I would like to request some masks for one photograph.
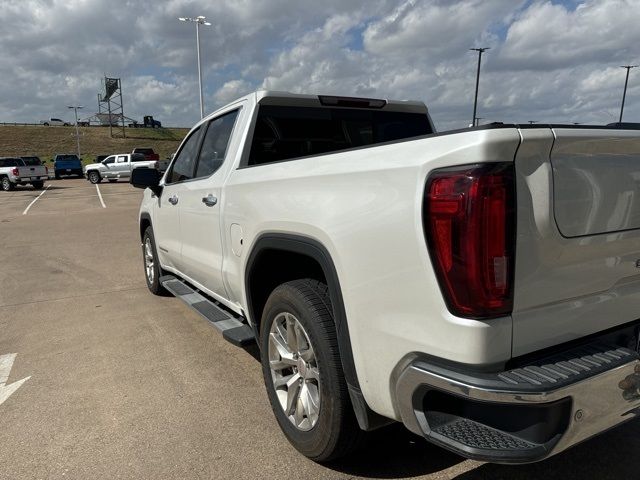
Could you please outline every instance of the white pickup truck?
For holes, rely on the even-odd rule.
[[[90,164],[84,167],[84,175],[91,183],[95,184],[100,183],[102,179],[106,179],[110,182],[115,182],[119,179],[129,179],[133,170],[141,167],[159,169],[159,161],[155,160],[147,160],[144,154],[140,153],[133,153],[131,154],[122,154],[112,155],[107,157],[99,163]]]
[[[48,178],[48,171],[47,167],[42,165],[40,161],[37,157],[33,157],[35,160],[12,157],[0,158],[0,188],[5,191],[11,191],[18,185],[32,185],[34,189],[39,190],[43,188],[45,182]]]
[[[301,95],[260,91],[233,102],[203,119],[188,133],[165,175],[148,168],[134,171],[130,183],[145,189],[139,217],[144,266],[149,289],[156,294],[171,292],[200,313],[235,344],[258,341],[267,395],[282,431],[300,453],[320,462],[352,452],[366,431],[397,421],[434,443],[469,458],[504,463],[523,463],[541,460],[634,417],[640,404],[640,363],[638,354],[640,306],[640,132],[614,128],[547,125],[494,125],[436,134],[425,106],[418,102]]]
[[[70,123],[58,118],[55,118],[51,117],[45,120],[41,120],[39,123],[42,125],[47,126],[70,126]]]

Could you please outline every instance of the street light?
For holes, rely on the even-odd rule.
[[[77,149],[79,159],[80,157],[80,145],[79,141],[78,120],[78,115],[77,113],[78,109],[82,109],[84,107],[80,105],[74,106],[68,105],[67,108],[72,109],[74,110],[75,116],[75,127],[76,133]]]
[[[476,81],[475,93],[474,106],[472,120],[472,126],[476,126],[476,118],[478,93],[481,62],[482,53],[491,48],[489,47],[484,47],[482,48],[471,48],[470,51],[477,51],[479,55],[478,56],[477,74]]]
[[[624,88],[622,101],[619,120],[619,123],[622,123],[623,112],[624,108],[625,101],[628,82],[630,69],[638,67],[638,65],[626,65],[620,67],[627,69],[626,74],[626,78]]]
[[[185,22],[191,22],[195,23],[196,27],[197,60],[198,68],[199,92],[200,104],[200,108],[201,118],[205,117],[204,116],[204,107],[203,98],[202,79],[201,70],[200,47],[199,30],[199,26],[202,25],[210,26],[212,24],[205,21],[205,16],[199,16],[194,18],[186,17],[179,17],[178,20]]]

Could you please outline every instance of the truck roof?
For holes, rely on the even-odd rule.
[[[427,113],[428,109],[424,103],[420,101],[410,100],[396,100],[366,97],[351,97],[331,95],[313,94],[301,94],[284,91],[268,90],[258,90],[239,98],[227,104],[228,105],[248,99],[254,98],[257,103],[271,105],[275,104],[283,106],[335,107],[344,108],[366,108],[419,113]]]

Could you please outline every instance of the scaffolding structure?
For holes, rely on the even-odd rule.
[[[98,112],[96,116],[103,125],[109,124],[111,138],[112,136],[126,138],[125,123],[125,119],[123,102],[120,78],[113,78],[105,76],[102,82],[102,92],[98,94]],[[114,134],[114,126],[116,134]]]

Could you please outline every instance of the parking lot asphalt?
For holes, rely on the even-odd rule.
[[[278,428],[269,407],[255,348],[240,349],[224,341],[213,327],[177,299],[156,297],[147,292],[142,268],[136,215],[142,193],[125,183],[100,184],[99,189],[82,179],[50,181],[44,194],[25,187],[0,194],[0,356],[17,353],[6,385],[29,377],[0,407],[0,479],[62,478],[214,479],[261,478],[297,479],[314,478],[456,478],[460,479],[609,478],[638,478],[640,422],[632,422],[541,463],[525,466],[502,466],[469,461],[435,447],[397,426],[374,432],[363,452],[331,465],[318,465],[304,458],[290,446]]]

